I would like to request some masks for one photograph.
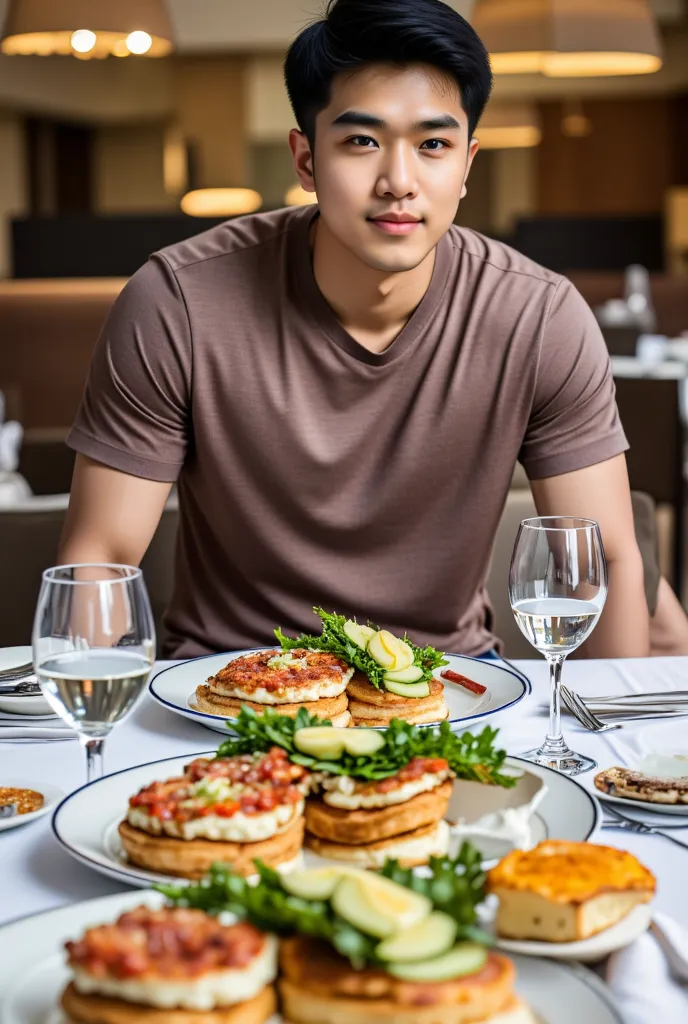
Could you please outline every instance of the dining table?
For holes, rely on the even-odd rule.
[[[126,886],[79,863],[66,852],[52,833],[49,814],[26,824],[0,832],[0,924],[76,902],[127,890]],[[104,746],[107,773],[162,759],[215,751],[222,736],[163,707],[146,691],[126,720],[113,729]],[[688,657],[592,660],[574,659],[565,664],[562,681],[584,697],[633,692],[688,689]],[[566,715],[563,727],[572,747],[596,759],[600,769],[631,763],[639,751],[688,752],[688,718],[625,723],[622,729],[599,734],[587,731]],[[598,828],[590,840],[632,851],[659,880],[655,908],[688,927],[688,850],[655,835],[643,835]],[[0,742],[0,786],[9,776],[35,783],[50,782],[68,794],[85,784],[85,756],[78,741]],[[531,680],[532,690],[517,705],[472,725],[473,733],[488,724],[499,728],[498,744],[514,756],[541,743],[547,729],[548,668],[544,659],[515,662],[516,667]],[[576,781],[594,794],[594,771],[578,776]],[[685,828],[673,829],[671,834],[688,842],[688,815]],[[155,673],[172,662],[158,662]]]

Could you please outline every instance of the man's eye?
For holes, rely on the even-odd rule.
[[[377,144],[373,138],[363,135],[358,135],[346,140],[357,147],[368,148],[376,146]]]
[[[431,151],[436,152],[440,151],[446,147],[446,143],[442,140],[438,139],[431,139],[426,141],[421,145],[421,149],[424,148]]]

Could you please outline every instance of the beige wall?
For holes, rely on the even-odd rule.
[[[518,218],[534,214],[537,207],[536,173],[537,157],[535,149],[508,149],[494,151],[492,206],[492,229],[499,234],[507,234],[512,231]]]
[[[165,192],[163,181],[163,161],[164,125],[154,123],[146,125],[109,126],[99,129],[96,135],[94,154],[94,200],[97,213],[111,214],[176,210],[177,201]]]
[[[175,80],[175,110],[176,120],[182,133],[195,144],[197,153],[198,186],[203,187],[232,186],[243,185],[245,181],[247,158],[247,123],[244,81],[245,77],[245,60],[240,57],[225,56],[214,58],[184,58],[179,60]]]
[[[9,276],[11,272],[10,228],[9,223],[11,217],[25,214],[28,201],[25,162],[25,142],[21,119],[13,115],[0,113],[0,278]]]

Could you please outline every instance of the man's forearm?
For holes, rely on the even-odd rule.
[[[649,657],[649,615],[644,587],[642,561],[639,554],[633,553],[629,557],[608,562],[609,588],[604,610],[595,629],[582,649],[582,654],[589,658],[632,657]]]

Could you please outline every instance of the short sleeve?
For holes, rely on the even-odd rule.
[[[571,472],[606,460],[625,451],[628,445],[618,414],[610,359],[604,339],[590,308],[578,292],[569,282],[562,279],[553,298],[542,337],[531,413],[519,457],[530,479],[539,479]]]
[[[192,361],[191,337],[186,307],[175,276],[164,257],[155,255],[130,279],[113,306],[96,345],[81,406],[67,444],[78,452],[115,469],[152,480],[175,482],[186,455],[190,430],[190,396]]]

